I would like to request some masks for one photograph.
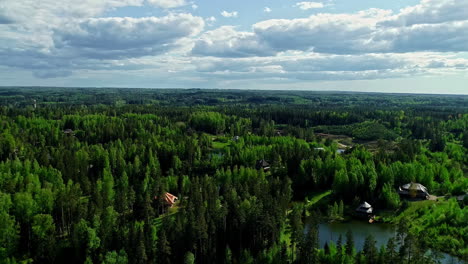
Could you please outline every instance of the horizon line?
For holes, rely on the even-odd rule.
[[[405,95],[433,95],[464,96],[468,96],[468,93],[464,94],[456,93],[421,93],[415,92],[411,93],[399,92],[368,91],[348,90],[313,90],[293,88],[289,89],[272,89],[250,88],[218,88],[196,87],[189,87],[191,88],[183,87],[123,87],[101,86],[27,86],[17,85],[11,86],[0,85],[0,89],[9,88],[49,88],[82,89],[142,89],[151,90],[149,89],[158,90],[201,90],[234,91],[266,91],[289,92],[307,92],[330,93],[351,93],[374,94],[382,94]]]

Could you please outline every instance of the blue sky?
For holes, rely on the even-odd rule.
[[[53,0],[1,0],[0,8],[0,85],[123,87],[185,88],[289,89],[468,94],[468,0],[342,0],[306,1],[282,0],[273,1],[259,0],[218,1],[207,0],[62,0],[59,4]]]

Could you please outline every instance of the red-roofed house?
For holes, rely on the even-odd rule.
[[[167,204],[171,207],[173,206],[178,199],[178,197],[174,195],[167,192],[166,194],[165,192],[165,200]]]
[[[177,201],[178,201],[178,197],[174,195],[167,192],[164,195],[164,203],[161,208],[159,205],[158,208],[158,209],[160,213],[166,213],[168,210],[168,208],[172,208]],[[158,198],[156,195],[153,199],[158,200]]]

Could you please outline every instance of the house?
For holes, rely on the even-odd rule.
[[[164,214],[168,212],[169,208],[172,208],[177,201],[178,201],[178,197],[174,195],[167,192],[164,195],[164,199],[161,205],[159,201],[158,202],[158,206],[157,206],[159,214]],[[156,195],[153,199],[158,200],[158,198]]]
[[[263,159],[256,162],[256,169],[258,169],[256,170],[263,169],[265,172],[270,170],[270,164],[265,160]]]
[[[164,198],[165,204],[169,207],[173,207],[174,204],[178,201],[178,197],[174,195],[167,192],[164,194]],[[158,199],[157,195],[155,198],[156,199]]]
[[[358,214],[365,215],[367,216],[372,214],[373,212],[373,208],[369,203],[365,202],[364,201],[357,209],[356,207],[356,211]]]
[[[165,201],[169,207],[171,207],[178,201],[178,197],[174,195],[167,192],[165,194]]]
[[[234,136],[232,140],[236,142],[240,140],[240,137],[239,136],[235,136],[235,138]]]
[[[319,151],[325,151],[325,148],[321,147],[317,147],[315,148],[314,149],[314,150]]]
[[[409,183],[402,186],[400,186],[398,192],[401,196],[411,198],[418,198],[427,199],[429,198],[429,194],[427,188],[421,184],[417,183]]]
[[[346,150],[344,149],[337,149],[337,153],[340,154],[344,154]]]

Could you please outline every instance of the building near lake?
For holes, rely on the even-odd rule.
[[[401,196],[411,198],[428,199],[430,194],[429,193],[426,187],[419,183],[409,183],[402,186],[400,186],[398,192]]]
[[[365,202],[364,201],[357,209],[356,207],[356,211],[358,214],[367,215],[371,215],[373,212],[373,208],[369,203]]]

